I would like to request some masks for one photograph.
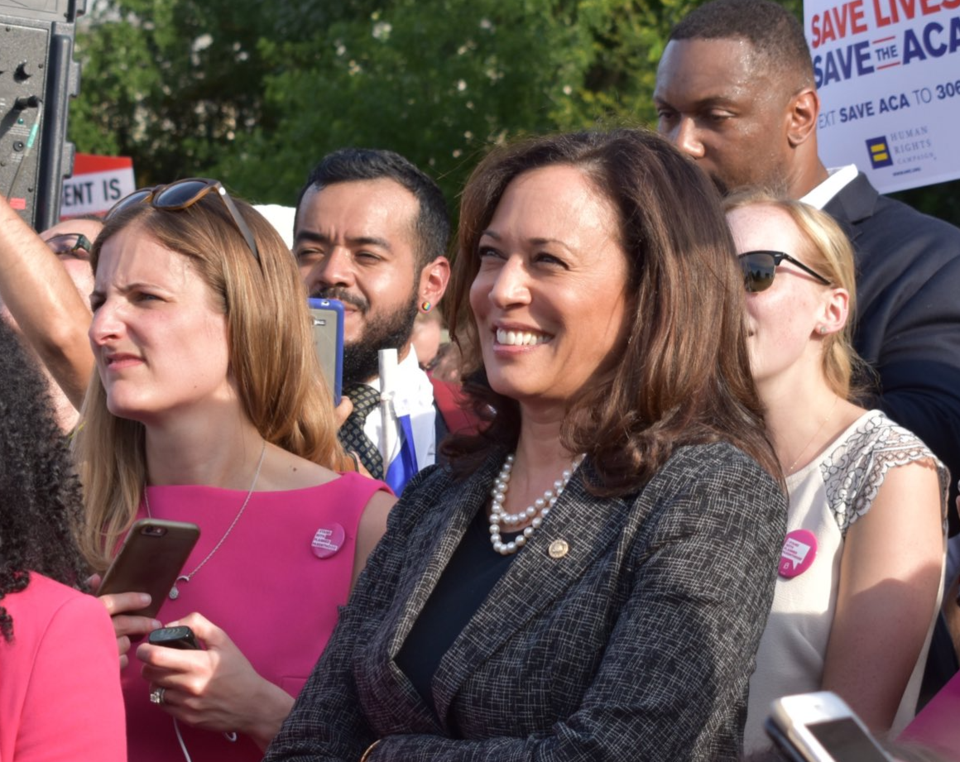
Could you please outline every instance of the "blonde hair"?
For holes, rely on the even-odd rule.
[[[125,228],[138,236],[149,236],[168,249],[184,255],[211,291],[212,302],[227,316],[230,365],[242,409],[264,439],[303,458],[336,470],[346,468],[344,453],[338,441],[331,395],[325,384],[315,352],[304,286],[288,249],[272,226],[246,203],[235,200],[256,241],[262,265],[257,262],[218,195],[213,192],[183,211],[158,210],[143,202],[110,218],[90,254],[95,273],[104,243]],[[98,374],[94,373],[87,391],[74,444],[78,469],[84,489],[86,524],[81,537],[81,548],[95,570],[105,570],[119,540],[134,522],[146,481],[145,430],[142,423],[114,416],[107,409],[105,391]]]
[[[852,341],[856,310],[856,290],[854,253],[851,243],[838,223],[826,213],[801,201],[784,198],[765,190],[752,190],[731,195],[724,202],[724,210],[728,212],[745,207],[762,206],[782,211],[792,219],[802,236],[802,251],[786,252],[796,256],[835,286],[843,287],[849,293],[848,318],[842,330],[823,337],[822,368],[824,377],[833,392],[844,399],[849,399],[859,393],[852,380],[866,370],[866,365],[854,349]]]

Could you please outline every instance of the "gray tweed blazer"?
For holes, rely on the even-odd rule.
[[[369,762],[447,760],[584,760],[734,760],[739,758],[749,676],[770,606],[785,525],[786,501],[777,484],[755,462],[728,444],[681,447],[641,492],[618,499],[598,499],[588,493],[578,471],[549,516],[516,558],[441,661],[432,683],[436,707],[428,706],[393,660],[471,520],[485,504],[504,455],[497,452],[466,482],[455,482],[441,466],[416,476],[391,514],[386,535],[370,559],[326,649],[267,756],[267,760],[358,760],[369,743],[382,738]],[[567,540],[569,553],[553,559],[547,549],[557,539]]]

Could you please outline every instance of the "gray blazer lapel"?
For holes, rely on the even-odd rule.
[[[603,550],[620,536],[629,511],[629,503],[620,499],[599,500],[586,492],[581,472],[577,472],[543,524],[531,537],[441,661],[432,681],[432,687],[438,716],[444,724],[453,699],[467,678],[508,639],[564,593]],[[550,545],[561,540],[567,543],[566,553],[557,558],[551,556]]]
[[[407,676],[396,663],[395,659],[443,571],[460,542],[470,522],[489,495],[490,486],[499,466],[486,464],[464,483],[448,485],[440,494],[439,500],[422,513],[416,527],[407,538],[409,551],[404,554],[404,565],[393,600],[375,639],[374,649],[386,658],[374,660],[376,674],[370,679],[377,682],[389,699],[385,706],[386,715],[384,721],[397,727],[420,728],[424,732],[442,732],[432,707],[428,706]]]

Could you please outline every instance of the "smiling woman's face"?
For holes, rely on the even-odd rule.
[[[478,244],[480,267],[470,290],[470,302],[478,330],[487,379],[494,391],[529,405],[556,405],[564,402],[582,388],[622,341],[627,303],[628,262],[618,238],[618,220],[614,209],[579,169],[564,164],[528,171],[510,182]]]

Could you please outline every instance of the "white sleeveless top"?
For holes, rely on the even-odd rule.
[[[826,650],[835,611],[844,538],[848,527],[868,512],[889,469],[924,459],[936,463],[943,495],[942,512],[945,521],[949,471],[914,434],[892,422],[882,411],[874,410],[864,413],[814,461],[786,479],[789,494],[788,533],[802,528],[813,533],[817,541],[816,557],[808,569],[793,578],[778,576],[772,610],[759,646],[756,670],[751,678],[744,746],[747,755],[772,745],[762,727],[773,701],[781,696],[820,690]],[[943,592],[941,583],[936,609],[920,657],[909,681],[891,731],[892,737],[913,718],[928,648]]]

